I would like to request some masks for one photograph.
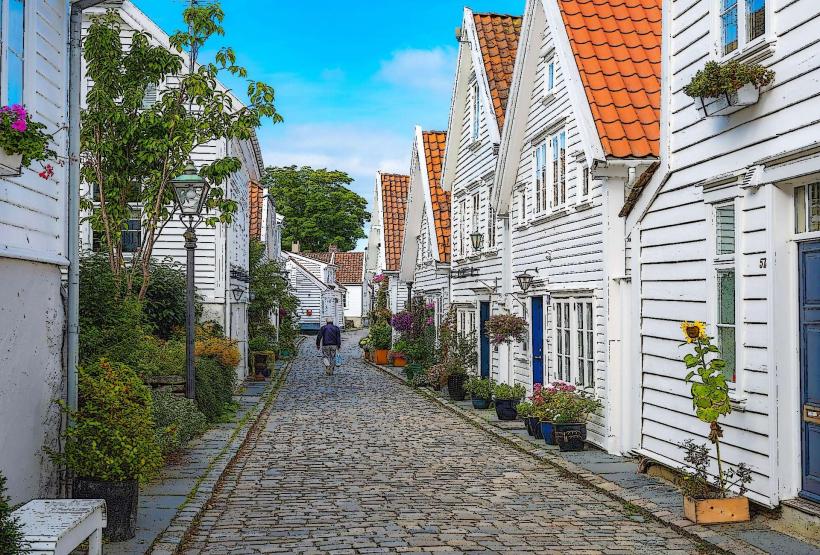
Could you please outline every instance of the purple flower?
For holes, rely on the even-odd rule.
[[[428,317],[426,321],[426,324],[429,325],[433,325],[434,321],[432,317]]]
[[[428,310],[434,310],[435,308],[435,304],[431,302],[425,305],[425,308]]]
[[[21,132],[25,132],[27,128],[27,124],[25,119],[18,119],[12,123],[11,124],[11,128],[16,131]]]

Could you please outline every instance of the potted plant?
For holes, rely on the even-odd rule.
[[[17,105],[0,107],[0,176],[13,176],[20,175],[22,167],[27,167],[34,161],[42,161],[56,155],[47,147],[53,137],[43,132],[46,126],[41,123],[32,121],[26,110],[22,105]],[[48,173],[44,172],[39,175],[44,178],[48,177],[53,170],[47,165]]]
[[[699,70],[688,84],[683,89],[685,94],[695,99],[698,111],[704,116],[715,116],[728,115],[745,107],[756,103],[759,98],[760,89],[770,84],[774,78],[774,72],[759,64],[750,64],[733,60],[723,64],[713,61],[707,62],[703,69]]]
[[[561,451],[584,451],[584,441],[587,437],[586,420],[589,414],[601,408],[601,403],[590,394],[582,391],[576,391],[558,390],[550,394],[548,403],[554,431],[555,441]]]
[[[406,354],[409,346],[407,340],[401,339],[393,346],[393,350],[389,354],[389,359],[391,360],[394,367],[402,367],[406,366],[408,362],[408,358]]]
[[[681,326],[686,342],[681,345],[692,345],[694,352],[685,354],[683,361],[689,371],[685,379],[690,385],[694,411],[698,419],[709,425],[708,439],[714,445],[717,468],[716,484],[709,483],[709,450],[706,444],[697,445],[689,439],[681,445],[686,450],[685,463],[694,470],[684,479],[684,514],[690,520],[697,523],[747,522],[750,518],[748,498],[743,495],[746,491],[747,484],[751,482],[751,469],[744,462],[734,466],[728,465],[721,459],[720,440],[723,436],[723,431],[718,422],[719,418],[731,413],[728,382],[724,373],[726,362],[719,357],[720,349],[712,344],[703,322],[683,322]],[[738,495],[734,494],[733,489],[738,489]]]
[[[275,362],[275,352],[267,338],[259,336],[253,338],[248,341],[248,347],[250,351],[250,359],[256,380],[263,380],[270,377],[271,373],[271,368]]]
[[[528,327],[526,320],[518,316],[506,314],[491,316],[485,323],[485,332],[492,344],[497,345],[514,341],[522,341],[526,338]]]
[[[529,436],[534,436],[533,420],[536,420],[533,416],[533,410],[534,408],[531,402],[527,401],[521,401],[516,406],[516,410],[518,418],[522,419],[525,425],[525,427]]]
[[[447,388],[450,399],[456,401],[463,401],[466,396],[465,384],[467,380],[467,370],[461,364],[456,361],[450,361],[447,365]]]
[[[152,398],[150,390],[128,366],[102,361],[79,369],[79,408],[69,413],[76,424],[65,431],[64,451],[53,455],[56,460],[73,472],[75,476],[72,489],[74,499],[105,499],[108,523],[103,535],[110,541],[122,541],[134,537],[138,502],[139,484],[153,477],[162,464],[161,450],[157,440],[152,413]]]
[[[447,384],[448,376],[448,370],[446,364],[438,363],[429,367],[426,372],[426,383],[437,390],[441,390],[442,387]]]
[[[374,351],[374,363],[381,365],[386,365],[388,361],[389,350],[392,342],[392,329],[387,323],[379,322],[370,327],[370,338]]]
[[[495,383],[493,379],[474,376],[467,381],[465,389],[470,393],[473,407],[480,410],[484,410],[489,408],[492,400]]]
[[[516,404],[526,396],[526,388],[521,384],[516,384],[513,386],[502,383],[494,385],[494,394],[496,413],[499,420],[506,421],[517,420]]]

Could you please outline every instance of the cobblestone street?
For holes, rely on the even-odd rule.
[[[311,339],[303,346],[260,434],[241,452],[186,545],[184,553],[377,553],[400,552],[593,553],[699,553],[698,545],[676,531],[630,511],[621,504],[506,445],[357,359],[356,336],[347,335],[343,365],[333,377],[325,377]]]

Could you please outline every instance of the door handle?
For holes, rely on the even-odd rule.
[[[820,425],[820,407],[817,407],[809,405],[803,405],[803,418],[804,422],[814,424]]]
[[[533,355],[533,359],[541,360],[544,357],[537,355]]]

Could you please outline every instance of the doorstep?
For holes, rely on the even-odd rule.
[[[289,361],[275,361],[276,372],[268,382],[246,381],[234,398],[239,405],[236,415],[230,422],[217,424],[192,441],[161,470],[158,478],[140,488],[136,536],[128,541],[105,544],[104,549],[105,555],[162,554],[174,553],[184,537],[210,498],[217,483],[225,469],[239,450],[265,407],[269,406],[287,375]]]
[[[582,452],[560,452],[556,446],[550,446],[528,435],[522,422],[500,422],[493,411],[473,409],[470,401],[458,402],[452,401],[443,393],[427,388],[417,388],[420,393],[439,403],[477,426],[536,458],[573,474],[575,478],[625,504],[630,511],[636,511],[635,519],[653,518],[683,533],[730,553],[747,554],[775,553],[780,554],[820,555],[819,547],[776,529],[777,516],[771,512],[754,514],[752,522],[727,525],[697,525],[684,518],[682,497],[678,489],[662,479],[638,472],[638,458],[613,455],[591,446]],[[403,374],[390,368],[372,365],[400,380],[407,383]]]

